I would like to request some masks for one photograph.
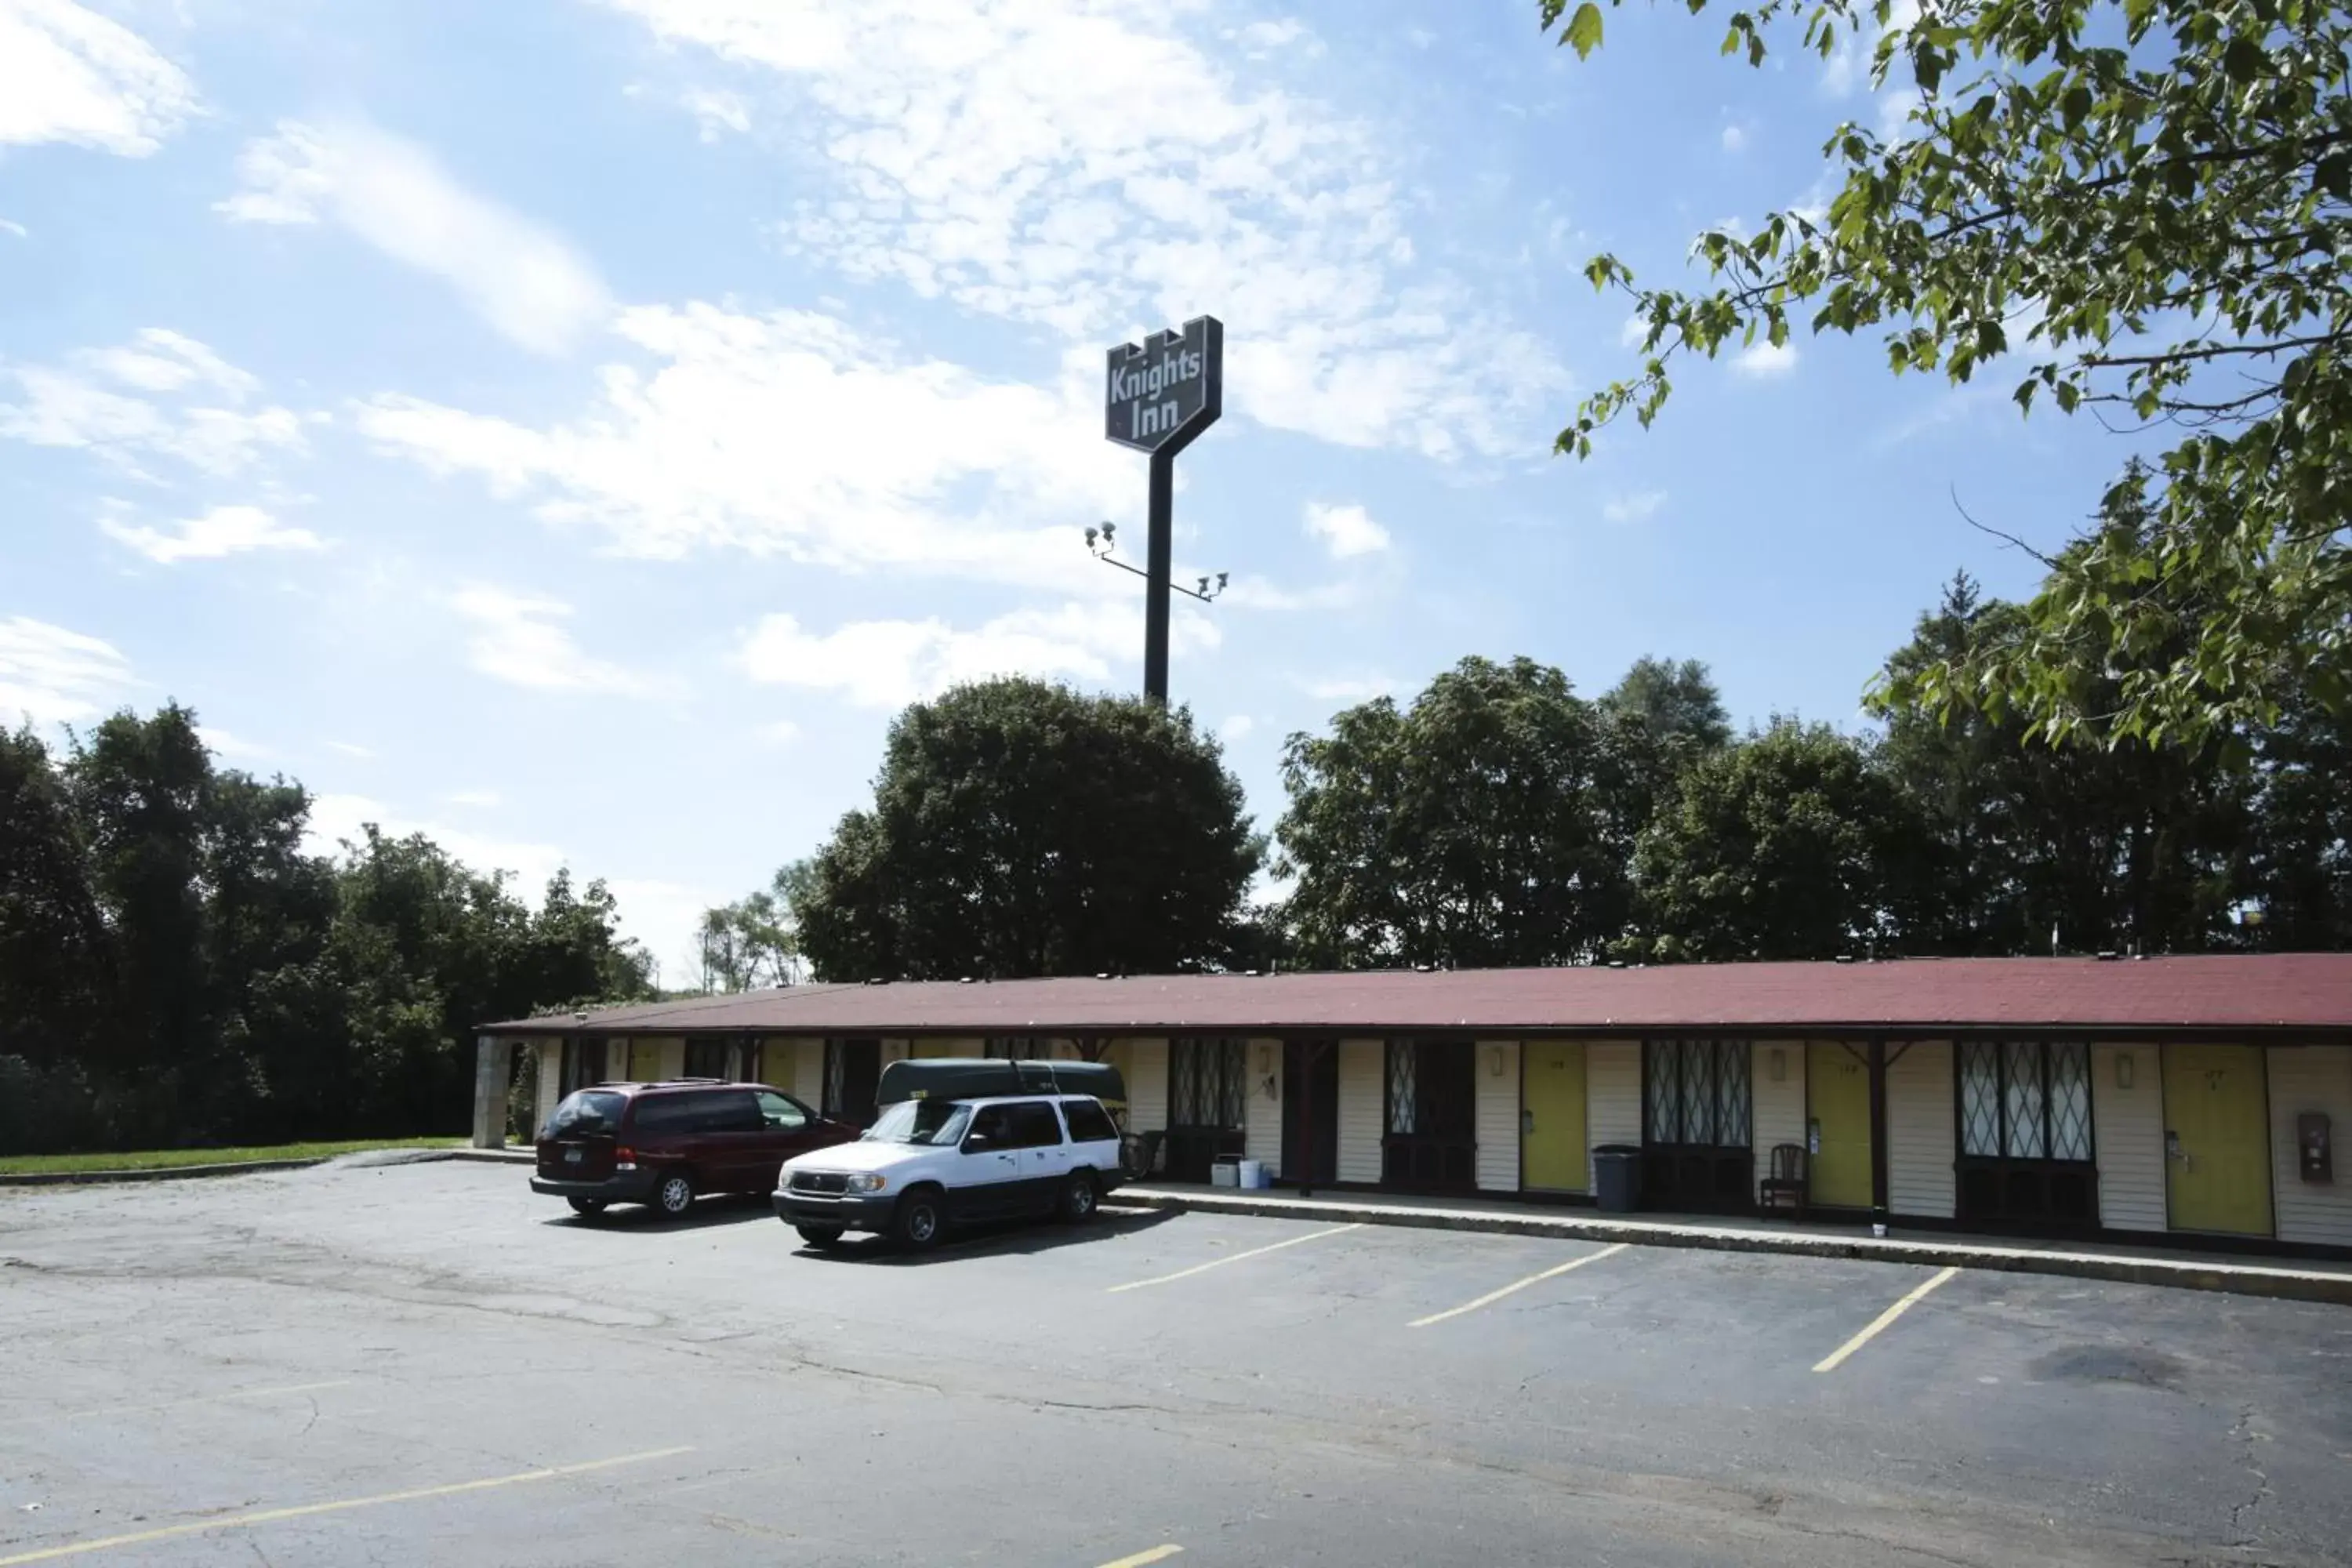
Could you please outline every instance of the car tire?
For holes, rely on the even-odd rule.
[[[1075,1173],[1062,1189],[1056,1208],[1056,1216],[1066,1223],[1081,1223],[1091,1219],[1097,1215],[1099,1194],[1092,1173]]]
[[[945,1220],[941,1194],[934,1189],[916,1189],[901,1196],[894,1215],[893,1237],[901,1246],[911,1250],[926,1250],[936,1246],[945,1226]]]
[[[608,1207],[608,1199],[574,1196],[567,1200],[572,1211],[583,1218],[593,1219],[601,1217]]]
[[[797,1226],[796,1230],[802,1241],[809,1247],[818,1250],[828,1250],[841,1244],[845,1232],[841,1226]]]
[[[663,1176],[656,1188],[652,1205],[666,1218],[676,1219],[683,1218],[691,1212],[696,1199],[695,1185],[690,1176],[683,1172],[675,1172]]]

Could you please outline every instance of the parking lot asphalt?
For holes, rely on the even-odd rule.
[[[0,1193],[0,1563],[179,1564],[1111,1563],[2279,1563],[2352,1561],[2352,1309],[2009,1274],[1200,1215],[1112,1214],[1093,1226],[994,1230],[918,1257],[864,1243],[813,1254],[756,1202],[711,1203],[683,1225],[629,1209],[582,1223],[508,1167],[449,1164],[316,1170],[152,1186]]]

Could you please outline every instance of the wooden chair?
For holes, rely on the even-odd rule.
[[[1805,1218],[1809,1203],[1806,1148],[1799,1143],[1780,1143],[1770,1150],[1769,1173],[1759,1186],[1759,1206],[1768,1210],[1781,1206],[1791,1207],[1798,1218]]]

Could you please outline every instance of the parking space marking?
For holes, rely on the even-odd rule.
[[[1608,1246],[1598,1251],[1574,1258],[1503,1287],[1459,1306],[1413,1321],[1407,1326],[1417,1329],[1428,1326],[1479,1310],[1527,1288],[1626,1250],[1630,1244],[1620,1243]]]
[[[1145,1568],[1149,1564],[1156,1563],[1182,1553],[1183,1548],[1171,1542],[1103,1564],[1099,1568]]]
[[[350,1379],[257,1388],[163,1401],[143,1401],[72,1412],[20,1416],[0,1420],[0,1426],[36,1422],[47,1423],[84,1419],[110,1415],[173,1409],[196,1405],[310,1393],[350,1385]]]
[[[1353,1223],[1291,1237],[1265,1246],[1230,1255],[1162,1276],[1131,1282],[1109,1288],[1108,1293],[1119,1293],[1182,1279],[1210,1269],[1298,1245],[1366,1227],[1362,1223]]]
[[[1959,1273],[1958,1267],[1947,1267],[1895,1301],[1867,1326],[1812,1368],[1815,1373],[1824,1373],[1834,1370],[1852,1355],[1893,1323],[1916,1303]]]
[[[425,1500],[573,1476],[635,1463],[647,1462],[693,1452],[691,1445],[649,1451],[446,1485],[219,1517],[150,1531],[44,1548],[0,1558],[0,1568],[8,1568],[219,1531],[250,1528],[279,1521],[399,1502]]]

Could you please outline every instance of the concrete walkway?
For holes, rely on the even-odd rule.
[[[1777,1253],[2074,1277],[2237,1294],[2352,1305],[2352,1263],[2298,1259],[2267,1259],[2094,1243],[2000,1240],[1894,1228],[1883,1238],[1857,1227],[1702,1216],[1605,1215],[1590,1208],[1563,1209],[1473,1198],[1438,1199],[1346,1193],[1300,1197],[1294,1192],[1141,1184],[1119,1188],[1109,1202],[1132,1207],[1548,1237],[1598,1242]]]

